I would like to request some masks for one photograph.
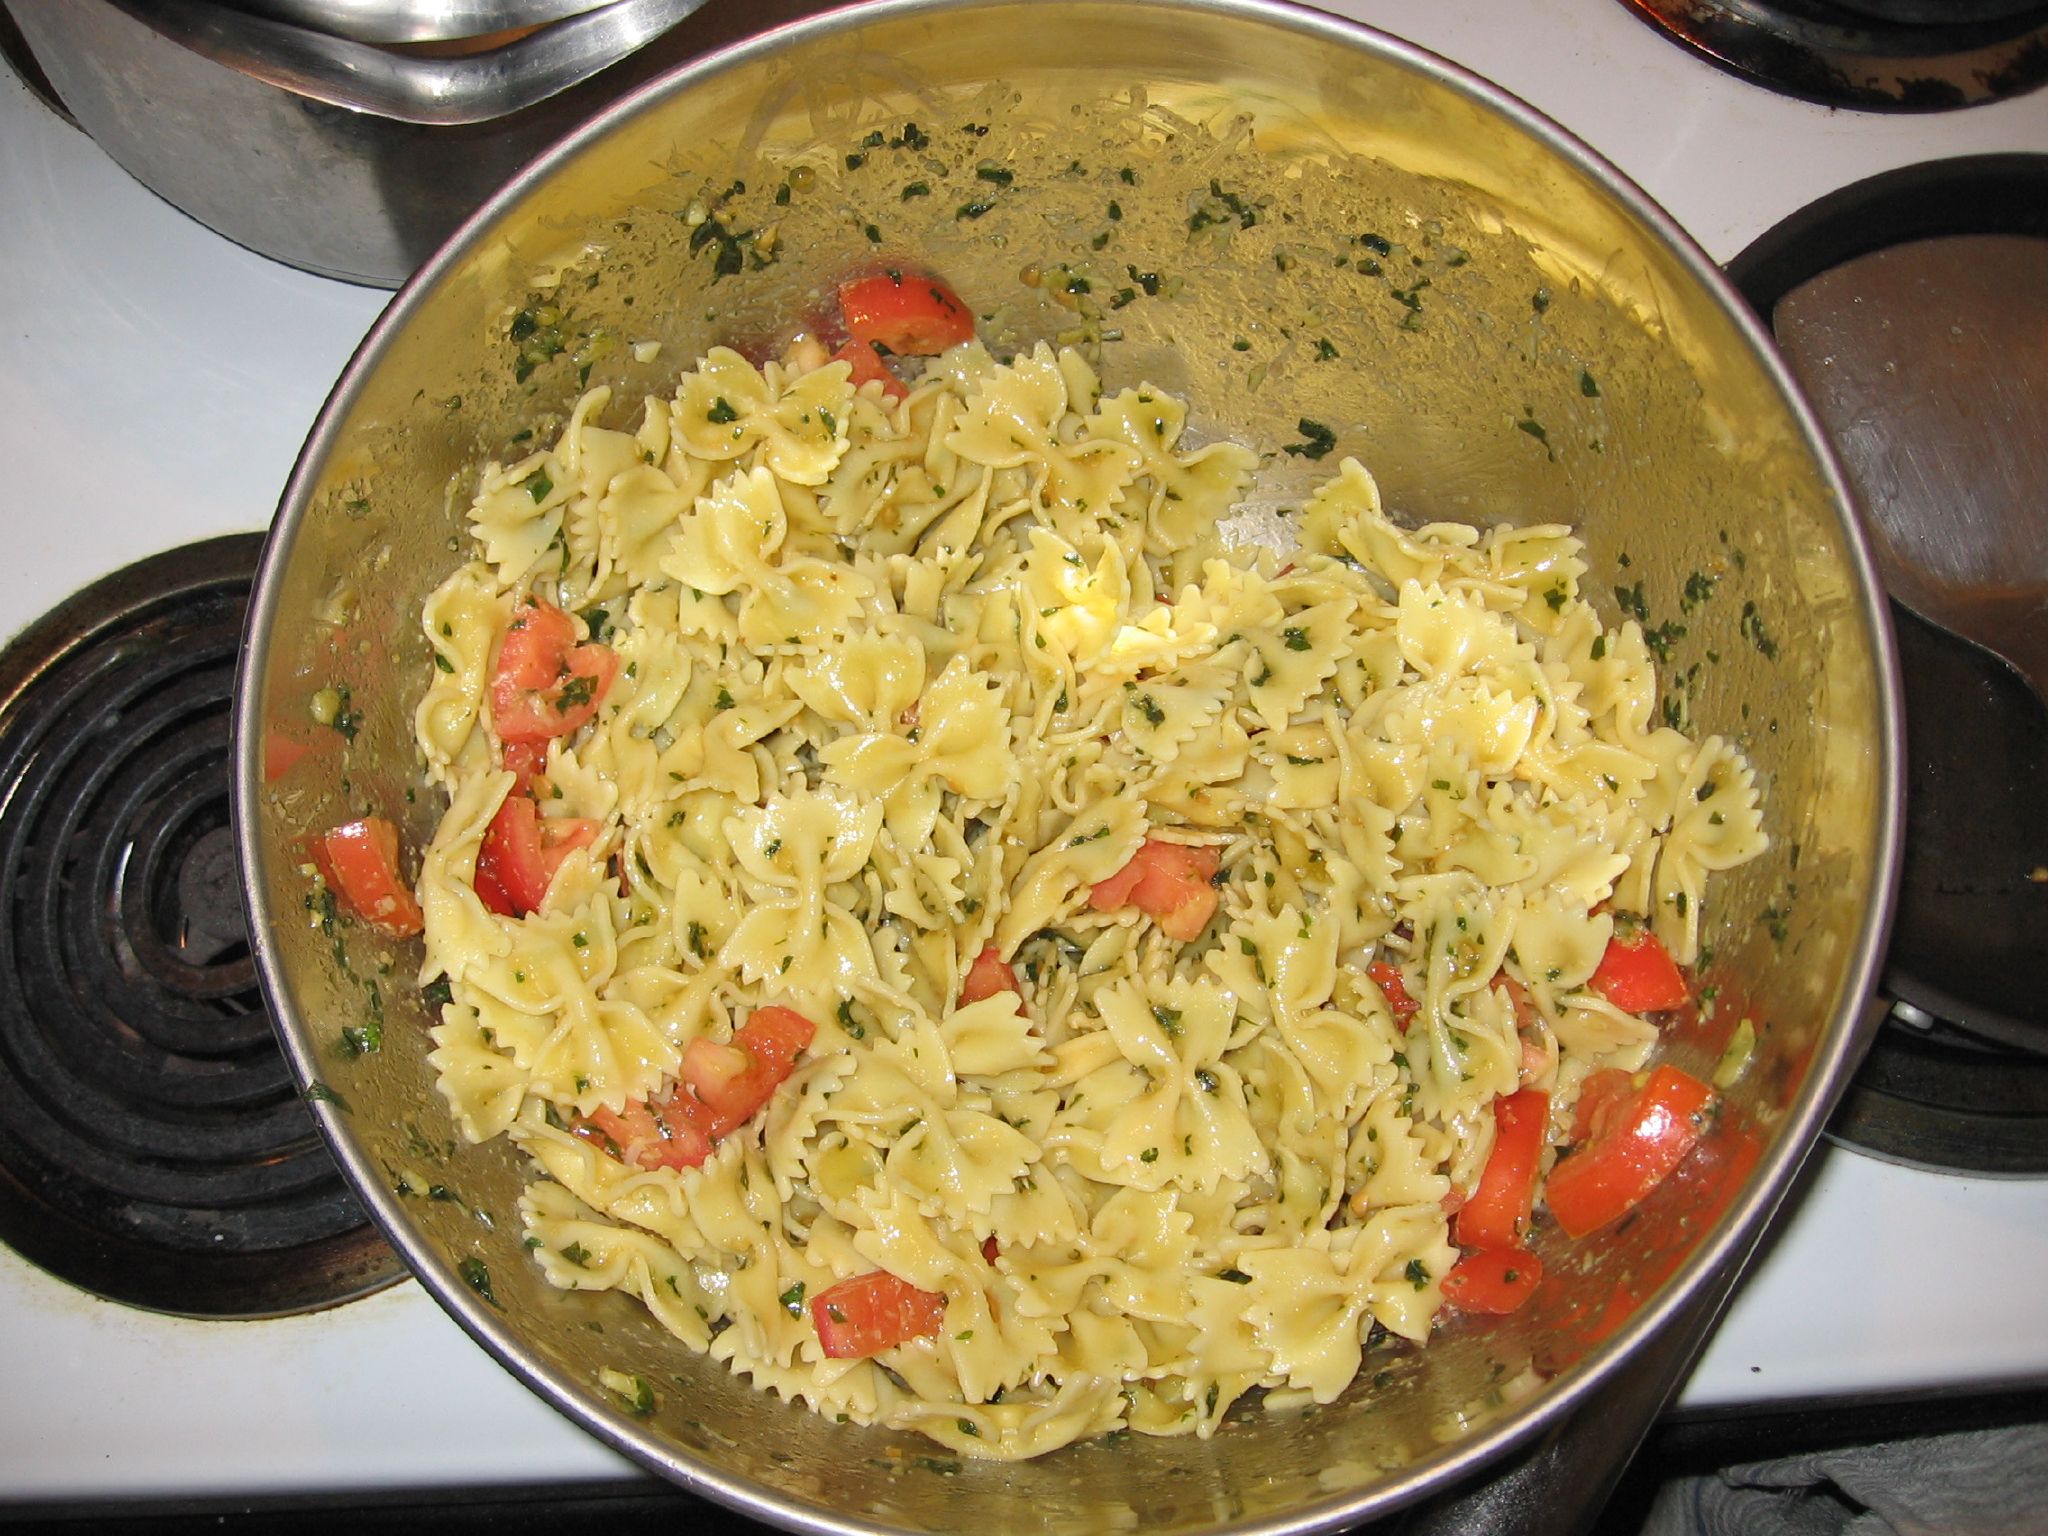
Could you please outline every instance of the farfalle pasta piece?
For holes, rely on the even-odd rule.
[[[1102,437],[1085,437],[1069,444],[1057,429],[1071,408],[1070,379],[1060,357],[1043,343],[1008,367],[992,373],[968,396],[964,412],[945,440],[946,446],[963,459],[994,469],[1027,469],[1034,501],[1058,530],[1092,528],[1095,520],[1119,499],[1141,462],[1137,451],[1126,443]]]
[[[838,363],[792,376],[771,363],[764,373],[730,348],[713,347],[696,371],[684,377],[671,409],[672,440],[697,458],[728,461],[752,455],[763,470],[795,485],[823,485],[844,452],[853,392],[846,366]]]
[[[432,781],[447,782],[456,763],[473,740],[489,677],[496,640],[510,619],[511,599],[492,581],[487,566],[476,561],[457,568],[428,597],[422,610],[422,625],[434,650],[436,671],[414,712],[415,733]]]
[[[1091,1104],[1086,1120],[1094,1131],[1092,1156],[1104,1180],[1148,1191],[1175,1185],[1200,1192],[1263,1167],[1267,1157],[1250,1123],[1238,1074],[1223,1062],[1234,1019],[1233,998],[1213,983],[1175,980],[1151,989],[1128,983],[1106,989],[1098,998],[1106,1034],[1114,1047],[1114,1059],[1082,1078],[1075,1088]]]

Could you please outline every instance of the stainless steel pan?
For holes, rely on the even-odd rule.
[[[1567,1421],[1719,1277],[1769,1216],[1854,1060],[1891,888],[1899,774],[1895,676],[1874,579],[1836,468],[1780,365],[1715,269],[1655,207],[1579,144],[1486,84],[1400,43],[1284,5],[1087,0],[951,4],[904,0],[767,36],[665,79],[583,130],[507,188],[403,292],[342,379],[289,485],[260,576],[238,702],[237,823],[262,969],[293,1059],[345,1169],[420,1278],[506,1366],[599,1435],[680,1482],[760,1517],[803,1529],[1331,1530],[1442,1488]],[[370,807],[398,817],[417,847],[438,812],[416,776],[410,712],[431,666],[417,606],[454,557],[470,477],[519,432],[558,420],[586,377],[637,400],[716,341],[773,330],[838,274],[881,253],[924,259],[953,278],[1000,340],[1098,336],[1111,385],[1145,379],[1188,395],[1202,427],[1277,449],[1313,417],[1376,471],[1390,504],[1420,517],[1577,523],[1589,539],[1595,589],[1658,629],[1673,717],[1741,739],[1766,783],[1773,852],[1715,887],[1707,917],[1720,1010],[1672,1030],[1667,1053],[1704,1073],[1740,1016],[1757,1021],[1757,1055],[1705,1149],[1632,1219],[1575,1247],[1546,1236],[1544,1289],[1511,1319],[1449,1322],[1424,1352],[1379,1355],[1340,1403],[1306,1416],[1244,1414],[1217,1438],[1088,1444],[1021,1467],[954,1463],[914,1438],[836,1426],[758,1393],[683,1351],[624,1298],[553,1293],[521,1251],[514,1204],[525,1173],[507,1145],[460,1146],[433,1088],[412,950],[309,920],[302,837]],[[262,739],[339,684],[361,716],[352,741],[309,775],[263,784]],[[1041,277],[1060,262],[1135,297],[1092,322]],[[604,1395],[597,1373],[626,1359],[658,1385],[655,1411],[638,1418]],[[1275,452],[1258,495],[1288,507],[1319,467]],[[383,1048],[350,1059],[339,1044],[379,987]],[[1193,228],[1228,195],[1266,206],[1256,228]],[[1337,266],[1370,233],[1386,259]],[[424,1173],[452,1199],[406,1196]]]

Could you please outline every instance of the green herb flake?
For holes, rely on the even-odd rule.
[[[1740,631],[1767,660],[1776,660],[1779,653],[1778,643],[1768,632],[1761,614],[1753,601],[1745,601],[1739,623]]]
[[[1298,627],[1287,627],[1282,630],[1283,641],[1287,649],[1298,652],[1307,652],[1311,647],[1311,640],[1305,629]]]
[[[805,1289],[805,1282],[798,1280],[778,1297],[780,1304],[794,1317],[802,1317]]]
[[[706,419],[713,424],[728,424],[738,420],[739,413],[725,397],[719,395],[706,413]]]
[[[468,1286],[489,1304],[502,1310],[502,1305],[495,1296],[488,1267],[482,1259],[472,1255],[462,1259],[457,1266],[460,1277]]]
[[[372,1020],[360,1026],[344,1026],[340,1033],[339,1050],[344,1058],[354,1059],[380,1051],[382,1042],[382,1027],[378,1021]]]
[[[1404,1276],[1417,1292],[1426,1289],[1431,1279],[1429,1268],[1421,1258],[1410,1259],[1404,1271]]]
[[[866,1030],[854,1015],[852,999],[843,999],[838,1006],[836,1017],[842,1028],[855,1039],[865,1039]]]
[[[1310,418],[1303,417],[1298,420],[1297,427],[1304,439],[1302,443],[1285,445],[1283,451],[1292,456],[1298,456],[1312,461],[1323,459],[1336,445],[1336,434],[1327,426]]]

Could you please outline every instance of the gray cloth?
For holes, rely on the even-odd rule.
[[[1709,1476],[1673,1480],[1661,1486],[1641,1536],[2048,1536],[2048,1424],[1924,1437],[1725,1468]]]

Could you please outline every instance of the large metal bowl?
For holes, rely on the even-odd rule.
[[[399,297],[342,379],[291,480],[260,576],[238,704],[238,829],[262,969],[293,1061],[345,1170],[422,1281],[506,1366],[598,1435],[686,1485],[773,1522],[815,1530],[1328,1530],[1435,1490],[1573,1413],[1738,1253],[1775,1204],[1854,1059],[1894,869],[1898,752],[1894,675],[1875,583],[1836,469],[1780,366],[1713,266],[1651,203],[1581,145],[1488,85],[1399,42],[1283,5],[1101,0],[901,1],[776,32],[664,79],[578,133],[489,204]],[[633,1302],[551,1291],[522,1250],[514,1203],[527,1173],[509,1145],[462,1146],[433,1087],[413,949],[309,920],[303,835],[377,807],[422,843],[439,811],[418,775],[409,721],[431,666],[418,604],[452,562],[478,464],[559,419],[586,377],[636,402],[716,341],[773,330],[840,272],[883,254],[917,258],[950,275],[1000,343],[1091,331],[1041,275],[1069,262],[1103,303],[1103,365],[1112,386],[1144,379],[1190,396],[1200,426],[1276,450],[1313,417],[1375,471],[1392,507],[1435,519],[1574,522],[1589,539],[1595,590],[1657,629],[1672,717],[1740,739],[1761,773],[1773,851],[1715,886],[1706,918],[1717,1010],[1671,1028],[1668,1055],[1704,1074],[1740,1016],[1756,1021],[1757,1053],[1706,1148],[1631,1220],[1575,1246],[1548,1232],[1538,1299],[1511,1319],[1450,1321],[1424,1351],[1377,1350],[1349,1394],[1318,1412],[1269,1415],[1250,1405],[1214,1440],[1117,1438],[1017,1466],[956,1462],[915,1437],[835,1425],[760,1393],[678,1346]],[[304,719],[310,692],[340,683],[361,719],[351,744],[267,786],[259,769],[266,729]],[[1285,508],[1324,465],[1273,452],[1256,499]],[[657,1407],[636,1418],[600,1388],[604,1368],[636,1370],[656,1385]],[[380,1052],[345,1054],[375,990],[384,1021]]]

